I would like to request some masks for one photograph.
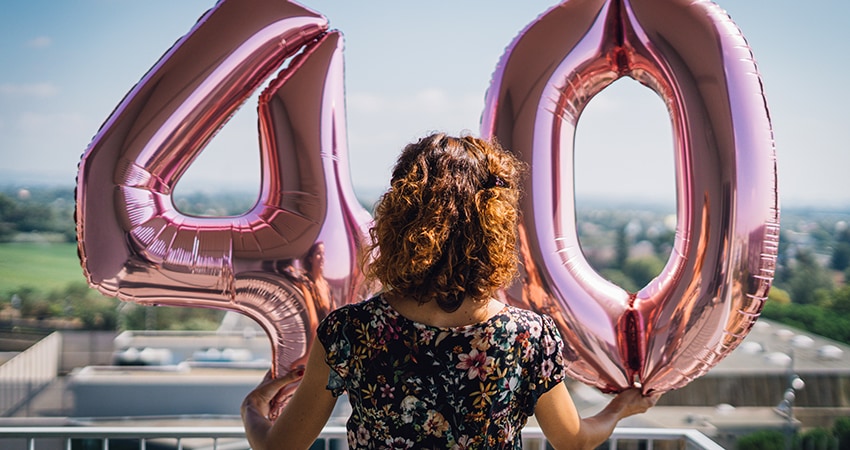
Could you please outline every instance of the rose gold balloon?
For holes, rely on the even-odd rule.
[[[640,381],[645,391],[665,391],[680,387],[709,370],[742,341],[761,311],[773,278],[779,230],[775,151],[769,117],[758,71],[749,47],[731,19],[717,5],[705,0],[573,0],[554,7],[525,29],[510,45],[498,66],[488,93],[482,124],[482,136],[493,136],[532,165],[524,196],[520,248],[524,269],[523,281],[506,292],[514,302],[554,316],[565,338],[571,376],[604,391],[619,391]],[[656,92],[667,105],[674,134],[678,223],[673,252],[660,275],[637,293],[629,293],[604,279],[591,268],[581,252],[576,231],[573,184],[573,149],[576,124],[587,103],[611,83],[628,75]]]
[[[141,304],[212,308],[237,311],[255,319],[272,338],[273,370],[278,376],[303,362],[316,326],[315,284],[322,282],[323,303],[340,304],[358,299],[361,282],[355,259],[369,216],[355,198],[349,180],[345,123],[341,34],[327,31],[326,18],[297,4],[276,0],[221,1],[201,18],[196,26],[170,49],[125,98],[101,128],[83,156],[78,173],[76,224],[81,262],[89,284],[105,294]],[[259,139],[262,169],[259,198],[251,211],[236,217],[193,217],[177,211],[172,200],[173,187],[198,155],[239,106],[289,58],[301,51],[259,97]],[[319,241],[328,255],[318,281],[299,270],[299,261]]]

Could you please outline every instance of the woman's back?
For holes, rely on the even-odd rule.
[[[383,297],[379,296],[359,304],[347,306],[332,313],[324,322],[318,334],[326,352],[326,360],[332,369],[328,386],[337,395],[344,390],[348,392],[353,411],[348,423],[350,448],[521,448],[519,432],[534,408],[537,398],[564,378],[560,342],[553,321],[531,312],[505,306],[483,322],[457,327],[436,327],[413,321],[399,313]]]
[[[298,380],[302,373],[294,371],[277,380],[267,380],[246,398],[242,410],[248,439],[255,450],[307,448],[318,435],[341,392],[348,391],[353,411],[348,423],[350,448],[521,449],[519,431],[533,412],[550,441],[563,448],[593,448],[609,436],[620,418],[648,409],[658,398],[642,398],[638,390],[625,391],[596,416],[581,420],[564,385],[563,344],[551,318],[503,305],[491,299],[517,275],[517,226],[520,176],[525,166],[497,144],[466,136],[457,138],[437,133],[405,147],[394,169],[390,188],[376,205],[365,274],[382,285],[385,294],[332,312],[320,325],[316,335],[322,345],[313,345],[299,386],[273,426],[267,415],[280,389]]]

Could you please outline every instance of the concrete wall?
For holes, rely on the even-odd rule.
[[[683,388],[666,393],[660,400],[659,405],[676,406],[712,406],[723,403],[727,403],[737,407],[750,406],[776,406],[782,401],[785,390],[789,387],[788,375],[783,373],[765,374],[709,374],[694,380]],[[797,370],[796,374],[806,382],[805,388],[796,392],[795,406],[800,407],[835,408],[850,407],[850,373],[843,372],[809,373]]]
[[[264,372],[259,370],[247,370],[240,374],[235,374],[231,371],[206,371],[199,373],[190,369],[179,372],[110,369],[112,373],[88,367],[69,376],[68,388],[74,399],[73,417],[173,416],[184,415],[238,415],[243,398],[261,381]]]
[[[112,364],[112,356],[114,349],[113,341],[118,333],[114,331],[63,331],[63,350],[59,370],[62,374],[70,373],[73,369],[93,365],[107,365]]]
[[[0,415],[9,415],[30,397],[56,378],[58,371],[58,364],[62,346],[62,341],[60,333],[56,332],[42,339],[27,349],[0,365]]]

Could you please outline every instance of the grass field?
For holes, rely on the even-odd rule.
[[[76,243],[6,243],[0,244],[0,292],[6,292],[18,286],[29,286],[44,292],[64,287],[71,281],[85,282],[85,280],[76,251]]]

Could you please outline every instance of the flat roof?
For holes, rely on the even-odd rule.
[[[750,373],[787,373],[790,368],[798,374],[814,373],[823,374],[833,373],[850,374],[850,346],[767,319],[759,318],[749,333],[737,348],[722,360],[705,375],[712,376],[735,374],[740,375]]]

